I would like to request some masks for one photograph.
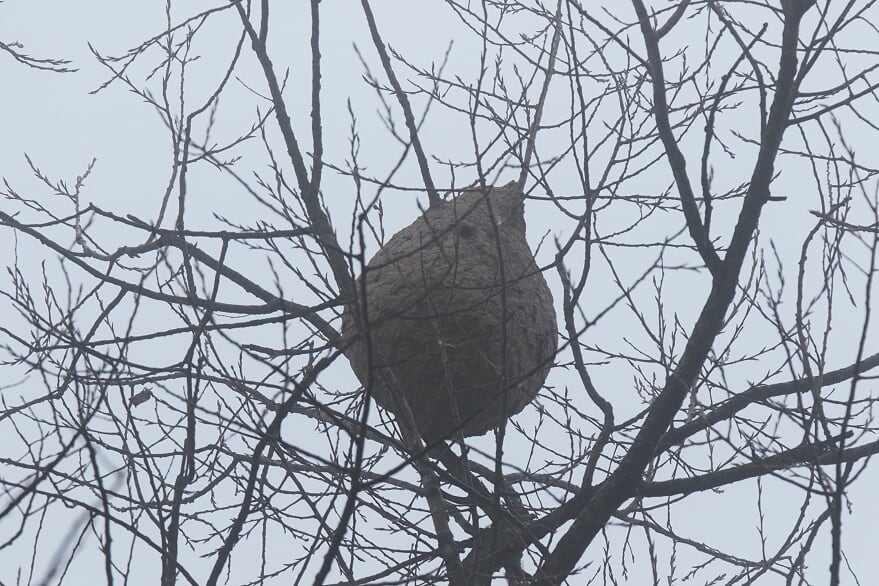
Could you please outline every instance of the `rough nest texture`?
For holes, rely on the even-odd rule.
[[[465,436],[480,435],[504,422],[534,399],[545,380],[557,349],[557,324],[550,290],[538,269],[526,239],[522,192],[513,183],[485,191],[467,190],[453,200],[434,205],[424,215],[392,237],[369,262],[365,270],[367,322],[362,326],[363,312],[351,305],[344,311],[342,328],[345,341],[355,340],[346,353],[361,383],[367,384],[369,364],[393,374],[413,413],[417,428],[427,440],[455,437],[459,430]],[[373,377],[373,396],[378,404],[394,413],[393,391]],[[368,354],[363,336],[369,336],[373,355]],[[358,292],[362,286],[363,275],[358,281]]]

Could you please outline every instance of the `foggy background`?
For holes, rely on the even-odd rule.
[[[0,5],[0,41],[20,41],[29,56],[66,58],[77,72],[59,74],[28,68],[0,51],[0,174],[17,192],[40,201],[61,217],[74,212],[71,200],[53,195],[31,172],[25,154],[49,177],[73,182],[95,160],[79,202],[153,221],[168,183],[172,157],[167,128],[152,107],[118,81],[94,94],[113,75],[91,54],[119,55],[167,27],[164,2],[122,1],[7,0]],[[360,143],[359,164],[368,173],[381,178],[402,152],[381,121],[375,90],[367,85],[355,45],[380,81],[385,82],[358,5],[346,0],[323,0],[323,92],[325,159],[339,165],[350,159],[353,112]],[[477,73],[480,41],[442,1],[376,1],[372,4],[386,43],[415,66],[427,69],[448,57],[447,70],[471,81]],[[761,549],[756,479],[690,496],[674,506],[677,531],[725,552],[757,558]],[[277,71],[291,68],[286,91],[294,126],[308,137],[309,13],[307,1],[274,2],[269,48]],[[816,222],[802,202],[812,188],[796,161],[780,157],[776,190],[788,200],[768,204],[761,220],[760,240],[773,242],[792,270],[803,238]],[[243,223],[255,222],[264,214],[233,180],[208,164],[193,165],[189,179],[188,223],[191,229],[218,229],[214,214]],[[221,99],[207,141],[227,142],[249,131],[258,113],[265,114],[270,105],[258,95],[265,87],[246,41],[243,59]],[[878,476],[870,470],[850,489],[851,504],[843,519],[845,558],[862,585],[872,583],[877,545],[872,528],[879,515],[875,494]],[[209,21],[192,51],[201,57],[193,64],[185,87],[191,104],[203,102],[223,72],[240,32],[240,22],[232,10]],[[71,511],[69,519],[50,514],[39,546],[28,550],[25,538],[0,551],[0,584],[30,583],[19,571],[33,555],[36,568],[45,568],[80,511]],[[438,160],[458,161],[473,158],[466,118],[435,106],[420,133],[425,149]],[[526,204],[529,241],[538,251],[538,265],[550,263],[568,228],[538,186]],[[709,285],[703,274],[680,272],[665,285],[666,298],[681,301],[667,311],[686,325],[693,323]],[[43,270],[61,285],[54,256],[34,242],[12,241],[12,232],[2,229],[0,258],[6,267],[16,254],[36,284]],[[596,386],[609,391],[620,421],[644,408],[626,368],[610,364],[595,370]],[[353,205],[351,178],[327,171],[323,184],[324,197],[342,243],[351,236]],[[411,222],[428,202],[422,192],[390,189],[382,196],[386,237]],[[796,514],[799,504],[784,481],[764,476],[762,512],[767,526]],[[598,322],[585,336],[591,344],[625,347],[624,339],[638,340],[643,334],[635,320],[616,314]],[[828,370],[844,366],[856,347],[862,313],[851,309],[852,332],[839,328],[828,361]],[[605,268],[595,267],[586,297],[594,301],[593,317],[619,296]],[[255,139],[238,146],[230,156],[242,157],[235,167],[244,178],[267,170],[263,148]],[[741,153],[716,169],[717,183],[742,181],[754,153]],[[829,529],[822,532],[810,558],[810,576],[819,584],[829,562]],[[103,566],[85,554],[78,556],[69,572],[84,584],[102,580]],[[229,260],[271,290],[272,267],[244,255]],[[0,457],[15,461],[27,447],[9,426],[0,424]],[[647,228],[660,235],[677,233],[684,226],[682,213],[671,211],[652,219]],[[631,279],[655,260],[650,252],[635,248],[617,270]],[[358,385],[343,359],[321,382],[352,390]],[[193,1],[174,4],[170,13],[174,22],[219,4]],[[575,373],[555,368],[546,384],[576,392],[579,383]],[[743,365],[734,373],[741,388],[765,376],[764,365]],[[653,578],[633,557],[628,576],[618,575],[619,583],[646,584]],[[411,158],[393,183],[419,189],[422,181]],[[668,44],[695,42],[705,33],[683,23]],[[724,125],[754,125],[753,112],[746,107],[723,118]],[[739,343],[768,344],[775,330],[750,330]],[[852,125],[847,135],[857,150],[877,148]],[[552,94],[543,123],[554,120],[553,108],[567,109],[565,94]],[[433,160],[434,179],[443,190],[452,188],[452,178]],[[22,369],[3,365],[2,387],[24,378]],[[533,23],[524,16],[509,23],[511,36],[531,30]],[[129,576],[129,584],[154,584],[155,568]],[[599,226],[608,234],[630,218],[607,215]],[[27,394],[27,384],[1,390],[8,404]],[[180,554],[194,572],[212,560],[197,561],[184,543]],[[539,148],[548,153],[564,134],[542,133]],[[284,296],[305,303],[313,302],[308,291],[289,289]],[[128,244],[128,235],[101,233],[102,243]],[[131,78],[142,79],[150,60],[135,62]],[[558,305],[561,295],[557,274],[546,274]],[[491,434],[470,441],[490,453],[493,440]],[[150,350],[171,357],[180,349],[158,344]],[[414,74],[400,65],[396,71],[405,87]],[[17,531],[0,520],[0,542]],[[276,545],[281,558],[296,546],[279,540]],[[526,427],[535,410],[529,407],[516,418]],[[686,156],[697,157],[700,145],[683,143]],[[3,315],[3,325],[15,332],[16,315]],[[489,180],[501,184],[513,178],[512,169]],[[470,185],[476,176],[456,176],[454,186]],[[284,163],[283,145],[274,136],[275,156]],[[602,553],[597,539],[582,562]],[[735,219],[716,212],[717,229]],[[652,289],[638,293],[643,303],[651,303]],[[668,186],[670,175],[655,178],[655,186]],[[565,196],[564,180],[556,180],[557,195]],[[395,112],[399,132],[406,133],[399,110]],[[568,442],[564,437],[547,437],[541,442]],[[862,112],[868,119],[879,120],[879,112]],[[368,241],[367,259],[379,245]],[[678,550],[679,564],[692,553]],[[508,455],[516,449],[515,439],[509,438]],[[768,574],[760,583],[779,583]],[[843,583],[857,583],[846,572]],[[620,558],[634,553],[611,551]],[[789,134],[784,145],[798,140]],[[204,127],[193,135],[206,137]],[[787,372],[772,381],[789,379]],[[569,195],[579,189],[571,182]]]

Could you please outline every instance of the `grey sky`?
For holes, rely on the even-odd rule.
[[[87,44],[103,55],[119,55],[165,28],[164,2],[9,0],[0,5],[0,41],[21,41],[30,56],[69,58],[77,73],[53,74],[24,67],[0,51],[3,89],[0,93],[0,174],[18,192],[41,202],[60,217],[74,212],[72,201],[51,194],[30,173],[25,154],[50,177],[71,182],[96,158],[80,203],[154,221],[171,174],[171,142],[162,120],[149,105],[118,82],[96,94],[89,93],[108,79],[110,73],[93,59]],[[356,3],[339,0],[323,1],[324,102],[326,159],[343,167],[349,158],[350,105],[361,141],[360,163],[366,174],[383,177],[400,156],[401,146],[388,135],[377,114],[382,106],[362,78],[363,72],[353,46],[356,42],[376,76],[385,81]],[[448,69],[471,84],[477,72],[480,43],[442,2],[394,2],[374,1],[376,14],[387,42],[416,67],[427,69],[442,62],[451,42]],[[760,557],[755,480],[722,488],[722,493],[697,493],[672,506],[676,530],[733,555]],[[759,237],[767,256],[768,273],[775,270],[768,245],[772,240],[787,266],[786,311],[791,307],[800,245],[816,219],[808,212],[819,208],[808,168],[791,156],[779,158],[778,194],[788,201],[768,203]],[[270,47],[277,70],[291,67],[287,93],[296,130],[308,141],[308,2],[296,1],[274,5]],[[251,225],[266,215],[230,178],[204,163],[190,172],[189,227],[216,230],[215,213]],[[246,132],[269,104],[257,94],[265,86],[245,41],[243,63],[220,102],[210,140],[229,141]],[[879,508],[873,495],[879,476],[871,469],[850,490],[851,512],[844,512],[846,562],[865,585],[875,570],[875,540],[871,538]],[[241,27],[232,11],[211,19],[192,50],[201,56],[186,84],[187,99],[197,105],[212,90],[230,56]],[[474,160],[467,118],[435,105],[423,130],[423,140],[437,161]],[[526,208],[529,238],[542,264],[552,262],[557,243],[569,235],[576,224],[545,199],[546,189],[536,187]],[[671,271],[663,288],[667,305],[650,313],[691,328],[708,285],[702,273]],[[633,365],[594,354],[596,383],[609,394],[621,420],[646,406],[636,390]],[[597,323],[583,339],[587,345],[625,354],[649,338],[635,318],[619,308]],[[827,370],[847,365],[855,348],[864,307],[846,304],[840,292]],[[354,204],[351,178],[328,171],[322,188],[325,199],[342,241],[347,244]],[[765,477],[762,510],[767,527],[786,527],[801,503],[786,482]],[[387,236],[411,222],[427,198],[392,189],[383,196]],[[590,320],[620,296],[608,264],[596,262],[583,309]],[[725,188],[745,180],[753,152],[726,157],[718,151],[716,181]],[[630,283],[656,259],[652,250],[619,248],[614,267]],[[256,139],[234,149],[243,159],[235,167],[251,182],[254,173],[268,173],[268,160]],[[679,210],[659,213],[642,226],[641,241],[676,234],[684,225]],[[16,584],[19,560],[31,555],[23,541],[0,551],[0,584]],[[766,376],[778,359],[762,364],[745,363],[725,373],[731,387],[741,388]],[[50,272],[57,270],[50,253],[22,239],[17,250],[31,279],[39,279],[40,261],[49,258]],[[244,273],[273,290],[272,267],[258,256],[235,252]],[[779,335],[766,321],[746,331],[734,350],[773,345]],[[844,118],[850,143],[876,165],[874,134],[860,135],[857,117]],[[590,410],[572,371],[556,368],[547,383],[560,391],[568,385],[579,409]],[[103,576],[95,544],[70,569],[84,583]],[[753,112],[744,109],[723,120],[725,137],[731,140],[735,130],[755,136]],[[810,559],[810,575],[817,584],[826,573],[828,536],[824,530]],[[320,382],[341,392],[357,387],[352,374],[341,363]],[[636,185],[641,191],[666,189],[672,184],[665,165],[659,165]],[[579,194],[570,159],[555,176],[556,196]],[[605,213],[597,225],[606,235],[631,220],[633,210]],[[559,121],[570,97],[556,85],[544,123]],[[626,562],[630,572],[620,583],[644,584],[653,578],[637,558]],[[551,129],[539,145],[547,157],[563,150],[564,131]],[[526,440],[510,436],[508,453],[513,466],[526,466]],[[420,188],[418,170],[410,159],[393,183]],[[510,37],[537,32],[525,15],[509,20]],[[157,583],[144,558],[128,583],[139,585]],[[217,3],[189,2],[174,6],[174,21]],[[288,297],[310,303],[315,300],[302,285],[280,283]],[[148,55],[134,63],[132,77],[139,84],[157,59]],[[93,234],[109,247],[130,244],[125,233]],[[693,38],[669,38],[670,45],[697,44],[705,31],[682,25]],[[15,439],[0,448],[0,458],[17,458],[25,448]],[[433,160],[434,177],[444,188],[452,182],[446,167]],[[74,513],[64,520],[51,516],[45,522],[59,524],[45,539],[64,534]],[[625,529],[613,529],[613,556],[633,555],[621,549]],[[632,297],[640,304],[653,304],[654,288],[643,286]],[[203,573],[209,564],[196,558],[205,551],[186,551],[191,567]],[[698,168],[699,143],[685,142],[692,170]],[[268,124],[275,156],[284,159],[274,122]],[[494,441],[491,435],[473,440],[474,447],[492,453]],[[524,428],[538,419],[536,405],[519,415]],[[156,345],[152,359],[174,355],[178,347]],[[562,288],[554,270],[546,274],[559,304]],[[693,254],[670,251],[667,264],[693,260]],[[703,556],[681,549],[678,564],[685,565]],[[566,451],[569,438],[559,435],[544,440]],[[660,386],[664,372],[651,363],[644,379],[655,376]],[[717,212],[717,230],[732,224],[731,216]],[[16,528],[0,523],[0,543]],[[458,187],[473,182],[475,174],[454,178]],[[644,555],[643,533],[638,535],[635,556]],[[277,556],[287,555],[292,548],[278,540]],[[879,114],[874,103],[871,111],[859,113],[875,122]],[[602,544],[595,543],[586,555],[600,557]],[[875,393],[875,382],[865,381],[860,391]],[[204,137],[205,121],[200,118],[194,136]],[[813,316],[815,329],[824,321],[820,307]],[[159,75],[146,82],[155,91],[161,87]],[[876,352],[874,327],[866,348]],[[413,73],[399,66],[400,78],[415,78]],[[822,284],[810,279],[808,289],[814,294]],[[799,138],[791,135],[785,145],[800,146]],[[249,574],[234,561],[232,573]],[[768,548],[786,536],[772,534]],[[401,115],[394,111],[399,131],[404,132]],[[789,379],[790,371],[783,371],[773,381]],[[0,257],[11,264],[10,246]],[[820,253],[812,252],[809,262],[820,262]],[[767,576],[759,584],[781,583]],[[298,431],[291,421],[285,433]],[[828,76],[839,74],[828,64]],[[366,243],[371,254],[378,243]],[[486,125],[481,140],[491,136]],[[16,387],[14,397],[28,392]],[[676,353],[684,342],[678,335]]]

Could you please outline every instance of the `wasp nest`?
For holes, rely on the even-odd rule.
[[[350,344],[346,353],[359,380],[366,386],[370,367],[394,376],[372,376],[374,401],[394,414],[398,402],[389,393],[403,392],[421,434],[429,441],[453,437],[460,431],[464,436],[481,435],[523,409],[537,394],[545,380],[557,349],[557,326],[551,294],[526,240],[522,193],[515,183],[487,190],[467,190],[453,200],[435,204],[411,224],[392,237],[369,262],[365,270],[366,313],[360,309],[364,276],[358,280],[358,301],[345,309],[342,322],[343,340]],[[397,391],[379,382],[395,379]]]

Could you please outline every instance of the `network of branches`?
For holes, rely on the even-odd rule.
[[[104,148],[158,151],[108,195],[90,186],[105,171],[99,151],[77,177],[61,177],[33,152],[5,164],[0,220],[5,241],[0,399],[0,582],[11,584],[267,584],[615,584],[620,583],[857,584],[859,563],[846,555],[857,542],[858,488],[876,451],[879,349],[872,315],[879,236],[879,53],[878,10],[869,0],[482,1],[440,0],[407,3],[234,0],[204,6],[168,0],[156,10],[165,22],[111,55],[95,41],[90,62],[30,56],[40,49],[0,38],[0,67],[67,79],[100,69],[103,80],[88,97],[158,121],[160,138]],[[536,400],[484,436],[422,437],[406,418],[380,407],[349,366],[340,316],[358,303],[357,276],[391,235],[465,187],[486,188],[511,181],[523,186],[529,242],[554,298],[559,338],[551,370]]]

